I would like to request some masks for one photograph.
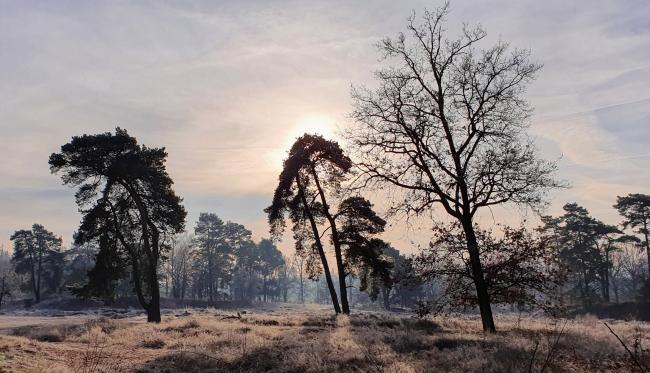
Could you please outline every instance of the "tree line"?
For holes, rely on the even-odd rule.
[[[204,301],[204,305],[216,305],[220,301],[236,301],[246,305],[252,301],[323,302],[321,286],[325,279],[309,269],[309,258],[299,252],[286,258],[270,239],[254,242],[250,231],[240,224],[223,220],[213,213],[201,213],[193,231],[176,235],[165,245],[161,263],[158,269],[159,286],[163,295],[171,299]],[[110,259],[102,258],[101,245],[76,242],[68,250],[62,246],[62,239],[38,224],[34,224],[31,230],[17,230],[11,237],[13,244],[13,253],[0,251],[0,307],[4,296],[31,295],[30,302],[38,303],[46,296],[68,293],[106,300],[109,304],[120,298],[128,298],[135,289],[132,269],[101,266]],[[374,302],[381,295],[384,307],[389,308],[396,303],[405,306],[411,306],[424,295],[423,282],[405,282],[409,261],[395,249],[388,247],[386,253],[394,263],[390,286],[362,285],[363,279],[347,281],[348,286],[374,290],[355,294],[355,303],[359,305]],[[94,276],[111,276],[103,279]]]

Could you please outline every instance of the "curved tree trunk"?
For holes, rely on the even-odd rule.
[[[309,207],[308,202],[304,194],[299,177],[296,177],[296,180],[301,200],[305,208],[306,213],[311,226],[314,237],[314,240],[320,257],[327,283],[335,313],[341,313],[341,309],[338,301],[338,297],[333,284],[327,260],[318,231],[317,225]]]
[[[341,247],[336,224],[334,217],[331,214],[322,188],[320,184],[319,178],[314,166],[312,163],[311,168],[311,172],[318,190],[325,215],[330,225],[332,233],[332,238],[334,249],[339,281],[339,286],[342,310],[344,314],[350,314],[350,310],[348,300],[345,268],[343,262]]]

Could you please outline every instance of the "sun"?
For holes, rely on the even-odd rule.
[[[289,134],[291,144],[298,137],[306,133],[309,134],[316,134],[324,137],[330,139],[334,136],[334,123],[333,119],[326,116],[318,115],[309,115],[311,116],[306,116],[300,119],[297,124],[293,127]]]
[[[284,141],[272,153],[270,161],[275,165],[278,164],[282,164],[282,162],[286,157],[289,150],[297,138],[305,134],[309,134],[320,135],[327,139],[334,139],[336,128],[334,119],[325,115],[320,115],[314,114],[312,115],[306,115],[298,119],[294,125],[289,128],[284,137]]]

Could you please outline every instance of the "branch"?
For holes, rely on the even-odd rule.
[[[626,345],[621,339],[610,327],[606,322],[603,323],[607,328],[616,338],[624,348],[627,352],[632,360],[637,366],[639,369],[641,373],[646,373],[645,369],[641,364],[636,357],[629,349]]]

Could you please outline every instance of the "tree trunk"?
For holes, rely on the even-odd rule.
[[[390,290],[386,288],[382,288],[382,293],[383,303],[385,310],[390,311],[390,303],[389,294]]]
[[[647,220],[643,220],[643,235],[645,238],[645,250],[646,254],[648,257],[648,278],[650,278],[650,238],[648,238],[648,222]]]
[[[304,304],[304,286],[302,270],[301,268],[300,277],[300,300],[301,304]]]
[[[151,293],[151,300],[147,309],[147,322],[153,322],[157,323],[161,322],[160,305],[160,294],[158,281],[155,264],[150,270],[150,283],[149,285]]]
[[[37,289],[36,284],[35,265],[33,258],[33,256],[29,255],[32,257],[31,266],[31,280],[33,292],[36,302],[38,302]]]
[[[341,247],[335,220],[331,214],[322,188],[313,163],[311,166],[311,172],[318,190],[323,207],[324,213],[330,225],[332,233],[332,239],[334,246],[339,282],[339,286],[342,310],[344,314],[350,314],[350,310],[348,300],[345,269],[343,263]]]
[[[266,304],[267,300],[267,287],[266,285],[267,281],[267,277],[265,274],[263,277],[263,300]]]
[[[42,266],[42,249],[39,249],[39,258],[38,262],[37,279],[37,283],[35,289],[35,297],[36,303],[40,303],[41,287]]]
[[[586,270],[583,265],[584,291],[584,302],[585,308],[590,308],[591,306],[591,298],[589,292],[589,286],[588,275]]]
[[[319,242],[317,245],[322,264],[325,277],[328,288],[332,301],[335,313],[342,313],[339,305],[338,298],[331,276],[329,268],[322,245]],[[320,240],[317,241],[320,242]]]
[[[209,298],[209,302],[212,306],[214,299],[214,277],[212,259],[212,253],[213,252],[209,251],[208,256],[208,286]]]
[[[486,281],[485,280],[483,270],[481,266],[479,250],[474,228],[472,225],[471,219],[462,222],[467,241],[467,248],[469,253],[472,272],[476,289],[478,302],[482,321],[483,330],[487,332],[495,332],[496,330],[490,303],[490,298]]]
[[[603,280],[603,296],[606,303],[610,303],[610,296],[609,287],[610,283],[609,279],[610,265],[609,251],[607,247],[606,249],[605,254],[605,269],[603,272],[604,277]]]
[[[299,177],[296,177],[296,181],[298,188],[300,197],[312,229],[317,250],[323,267],[323,271],[325,275],[327,284],[330,294],[335,313],[341,313],[337,295],[331,277],[330,271],[318,230],[316,223],[304,193]]]
[[[9,292],[7,291],[6,278],[7,275],[5,274],[6,275],[2,276],[0,288],[0,308],[1,310],[4,298],[5,295],[8,295]]]
[[[346,276],[344,267],[342,259],[342,254],[339,245],[338,249],[335,244],[335,253],[338,273],[340,293],[342,310],[343,314],[350,314],[350,309],[348,301],[347,287],[346,282]]]

